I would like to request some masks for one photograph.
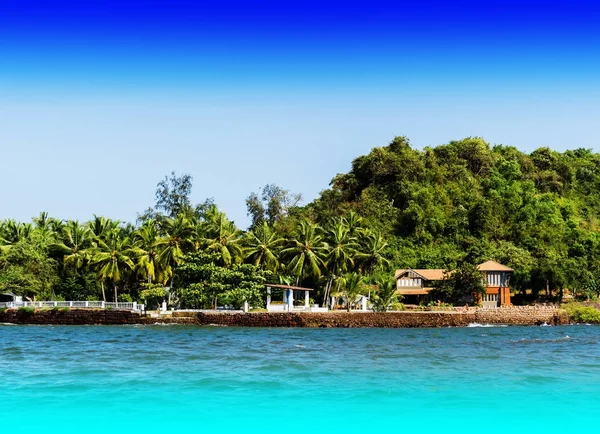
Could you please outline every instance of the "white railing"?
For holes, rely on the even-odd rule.
[[[145,311],[145,305],[134,302],[121,302],[87,301],[47,301],[21,302],[0,302],[0,308],[18,308],[22,307],[41,308],[94,308],[120,310]]]

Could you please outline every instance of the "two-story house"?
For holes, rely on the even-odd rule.
[[[395,276],[397,289],[397,293],[403,296],[406,303],[411,304],[416,304],[431,301],[429,294],[437,282],[443,280],[447,271],[443,269],[402,269],[396,271]],[[487,293],[479,299],[475,301],[487,307],[510,306],[510,295],[509,282],[510,274],[515,270],[491,260],[481,264],[477,267],[482,273],[483,283]]]

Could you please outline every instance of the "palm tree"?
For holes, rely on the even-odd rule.
[[[342,221],[343,221],[349,231],[350,236],[357,237],[363,230],[363,220],[355,211],[350,211],[347,216],[343,217]]]
[[[391,307],[398,301],[398,297],[396,293],[397,290],[395,282],[393,280],[385,279],[377,282],[377,290],[374,295],[373,300],[373,306],[374,310],[381,312],[385,312]]]
[[[80,225],[78,221],[68,221],[62,228],[59,241],[50,245],[50,251],[58,254],[62,256],[65,264],[72,264],[77,268],[81,268],[89,258],[88,250],[92,243],[93,236],[88,226]]]
[[[205,236],[203,244],[207,250],[215,252],[220,255],[222,263],[225,267],[229,267],[234,263],[238,263],[242,261],[243,256],[241,232],[232,222],[227,219],[225,213],[217,211],[210,213],[209,219],[205,225]]]
[[[206,238],[207,222],[200,220],[196,219],[193,223],[193,232],[192,237],[193,243],[193,247],[195,251],[200,251],[204,247]]]
[[[264,269],[269,269],[274,271],[279,267],[278,252],[280,246],[285,242],[284,238],[278,236],[269,226],[267,222],[263,221],[262,225],[258,226],[255,230],[247,233],[246,242],[247,247],[246,252],[246,256],[254,265],[259,266]]]
[[[110,233],[104,233],[104,239],[97,239],[94,247],[90,250],[91,256],[90,265],[97,269],[98,276],[101,281],[104,301],[106,301],[106,297],[104,291],[104,282],[107,278],[113,283],[114,289],[114,301],[118,302],[117,285],[122,279],[123,274],[128,270],[132,270],[135,266],[132,260],[132,252],[129,238],[122,238],[117,230]]]
[[[49,217],[47,212],[41,212],[39,216],[32,219],[35,231],[38,236],[44,241],[48,244],[52,244],[56,239],[61,227],[61,222],[54,218]]]
[[[353,257],[356,252],[358,245],[355,238],[350,235],[350,231],[343,219],[334,222],[333,226],[327,233],[329,244],[329,249],[326,258],[327,265],[330,275],[329,280],[324,293],[324,305],[328,304],[329,297],[334,281],[339,274],[348,270],[348,266],[354,266],[354,261]]]
[[[33,231],[33,227],[31,224],[27,223],[16,222],[15,220],[11,219],[4,222],[2,230],[2,239],[0,239],[0,243],[5,251],[13,245],[19,242],[30,238]]]
[[[179,263],[186,252],[192,249],[193,245],[193,238],[195,229],[190,220],[182,214],[174,218],[166,218],[162,223],[162,229],[166,234],[155,242],[155,247],[158,253],[157,258],[158,263],[162,264],[170,273],[171,268]]]
[[[88,226],[94,237],[98,239],[102,239],[110,235],[115,231],[119,229],[119,221],[95,215],[92,221],[88,222]]]
[[[149,284],[156,280],[163,284],[172,276],[172,268],[169,264],[161,263],[159,259],[159,253],[157,249],[157,245],[160,238],[156,222],[152,219],[145,222],[139,229],[133,232],[133,244],[132,251],[136,258],[136,268],[144,272]]]
[[[384,256],[388,244],[383,237],[380,232],[373,232],[366,230],[361,238],[361,244],[360,251],[356,253],[356,258],[363,264],[365,272],[369,272],[369,282],[373,284],[373,274],[376,267],[381,266],[389,266],[389,261]]]
[[[48,221],[50,220],[49,216],[47,212],[40,212],[39,216],[38,217],[34,217],[32,220],[36,228],[46,228],[48,227],[50,222]]]
[[[368,291],[367,285],[365,284],[363,276],[362,276],[356,272],[352,272],[347,274],[339,279],[338,280],[338,293],[342,295],[346,300],[347,311],[350,312],[352,303],[356,300],[357,296],[361,295],[365,295]]]
[[[292,275],[296,276],[296,285],[300,284],[301,279],[305,272],[305,268],[308,267],[308,273],[315,277],[320,277],[322,268],[325,268],[325,263],[323,259],[326,253],[327,244],[323,240],[321,235],[322,229],[318,226],[307,221],[301,221],[297,229],[294,238],[289,241],[289,246],[281,251],[282,256],[291,258],[288,265],[288,269]]]

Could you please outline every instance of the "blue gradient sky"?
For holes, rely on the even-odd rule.
[[[454,1],[254,1],[57,1],[0,0],[0,146],[2,159],[1,218],[29,219],[43,209],[60,218],[89,219],[95,213],[129,221],[154,202],[155,184],[171,170],[194,175],[193,200],[211,197],[243,228],[247,225],[244,198],[270,181],[312,200],[337,172],[348,171],[352,159],[390,141],[396,135],[407,135],[418,148],[470,136],[481,136],[492,143],[512,144],[527,152],[544,145],[560,150],[583,147],[600,151],[600,7],[592,2]]]

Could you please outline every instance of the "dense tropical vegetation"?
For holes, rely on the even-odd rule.
[[[10,291],[31,299],[135,300],[155,304],[165,298],[183,307],[239,306],[245,299],[260,306],[263,282],[294,284],[316,288],[314,303],[327,304],[331,295],[339,295],[348,307],[358,295],[369,293],[377,309],[385,310],[397,302],[393,289],[393,268],[457,268],[465,271],[438,288],[445,299],[453,300],[468,282],[474,283],[472,265],[492,258],[517,270],[510,283],[518,301],[561,297],[566,288],[579,297],[597,297],[600,292],[600,155],[582,148],[561,153],[543,147],[527,155],[511,146],[492,146],[479,138],[470,138],[423,150],[413,149],[406,138],[400,137],[353,160],[350,172],[336,175],[319,197],[305,206],[300,206],[301,196],[271,184],[248,196],[246,204],[252,225],[245,231],[237,227],[211,200],[196,205],[189,200],[193,181],[189,175],[165,177],[157,186],[155,205],[139,215],[135,225],[97,216],[87,222],[60,220],[42,213],[30,223],[8,220],[0,222],[0,292]]]

